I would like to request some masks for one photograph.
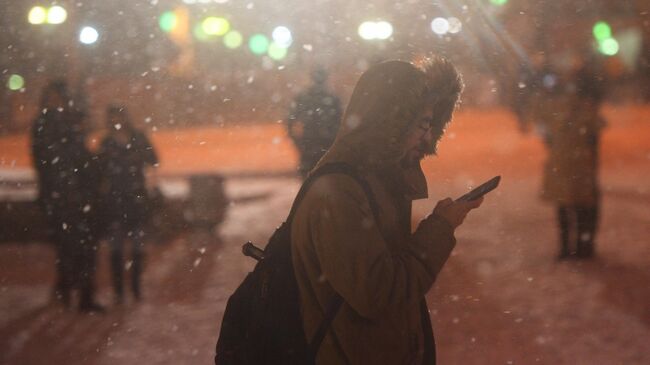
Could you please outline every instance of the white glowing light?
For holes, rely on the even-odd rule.
[[[279,26],[274,29],[272,33],[272,37],[274,41],[277,45],[281,47],[288,48],[292,44],[293,40],[291,32],[287,27],[283,26]]]
[[[358,29],[358,33],[360,37],[366,40],[374,40],[376,39],[383,40],[387,39],[391,37],[393,32],[393,27],[390,22],[384,21],[380,21],[376,22],[366,21],[361,24]]]
[[[447,33],[449,31],[450,27],[449,21],[447,19],[438,17],[438,18],[433,19],[431,23],[431,28],[433,32],[439,35],[443,35]]]
[[[79,36],[79,40],[81,43],[89,45],[94,43],[98,40],[99,36],[99,35],[98,31],[94,28],[89,26],[87,26],[81,29]]]
[[[366,40],[370,40],[375,39],[376,29],[376,23],[367,21],[368,22],[364,22],[359,26],[358,31],[358,33],[361,37],[362,38]]]
[[[65,22],[67,18],[67,12],[63,7],[59,6],[52,6],[47,12],[47,23],[52,24],[61,24]]]
[[[385,21],[379,21],[381,22],[377,22],[375,26],[376,38],[384,40],[390,38],[393,32],[393,27],[389,22]]]

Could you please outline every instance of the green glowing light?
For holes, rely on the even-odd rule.
[[[603,41],[607,39],[612,37],[612,33],[611,28],[609,24],[603,21],[598,21],[593,27],[593,34],[597,41]]]
[[[235,30],[229,32],[224,36],[223,41],[226,47],[230,49],[234,49],[239,47],[242,45],[243,41],[243,37],[241,33]]]
[[[268,54],[272,59],[277,60],[281,60],[285,58],[287,54],[287,48],[280,45],[274,42],[272,42],[269,47],[268,50]]]
[[[167,11],[160,16],[159,21],[159,25],[162,30],[169,33],[170,32],[178,25],[178,19],[176,15],[173,11]]]
[[[494,5],[501,6],[505,5],[508,1],[509,0],[490,0],[490,2]]]
[[[193,29],[193,33],[196,39],[204,42],[209,40],[210,39],[210,35],[206,34],[201,24],[196,24]]]
[[[617,54],[619,50],[619,45],[617,41],[613,38],[607,38],[600,42],[599,43],[599,51],[604,54],[609,56],[613,56]]]
[[[254,54],[261,55],[266,53],[269,47],[269,40],[265,35],[261,34],[254,34],[249,40],[248,44],[250,49]]]
[[[15,91],[19,90],[23,88],[25,83],[23,77],[17,74],[12,74],[9,78],[7,82],[7,87],[11,90]]]
[[[221,36],[227,33],[230,29],[230,23],[226,19],[218,17],[209,17],[204,19],[202,23],[202,29],[206,34],[211,35]]]

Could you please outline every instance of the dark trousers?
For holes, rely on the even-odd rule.
[[[57,251],[57,260],[56,264],[58,276],[56,288],[56,293],[66,305],[70,305],[70,297],[72,289],[78,289],[80,293],[80,307],[88,306],[94,303],[96,262],[96,255],[97,247],[86,227],[85,223],[80,221],[74,222],[69,221],[60,223],[54,233],[54,239]]]
[[[140,229],[128,229],[123,224],[115,223],[112,226],[110,242],[111,252],[111,264],[112,280],[116,301],[121,302],[124,297],[124,272],[125,266],[124,256],[125,246],[129,241],[131,244],[131,264],[127,267],[131,272],[131,287],[133,295],[136,299],[140,299],[141,293],[141,288],[140,283],[143,266],[144,253],[143,248],[143,231]]]
[[[574,206],[560,205],[557,211],[559,227],[560,227],[560,257],[566,257],[573,254],[582,257],[590,257],[594,255],[595,237],[598,225],[599,211],[599,205],[596,204],[588,206]],[[570,244],[575,241],[575,245]]]

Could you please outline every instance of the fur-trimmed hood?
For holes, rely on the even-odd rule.
[[[361,76],[354,90],[342,120],[336,140],[318,165],[333,162],[345,162],[362,171],[368,170],[390,179],[395,186],[399,186],[405,195],[412,199],[422,199],[428,196],[426,180],[420,166],[406,167],[401,166],[400,161],[404,154],[404,140],[409,127],[423,107],[428,104],[435,108],[441,100],[435,100],[435,95],[453,95],[457,98],[457,94],[444,92],[445,84],[454,84],[438,77],[445,74],[439,70],[424,71],[410,63],[402,61],[388,61],[373,66]],[[433,93],[429,92],[435,87],[444,91]],[[455,107],[455,100],[450,104]]]

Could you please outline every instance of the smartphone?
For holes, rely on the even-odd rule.
[[[475,200],[481,197],[496,188],[500,182],[501,176],[495,176],[495,177],[475,188],[466,194],[455,200],[458,201],[470,201]]]

